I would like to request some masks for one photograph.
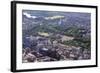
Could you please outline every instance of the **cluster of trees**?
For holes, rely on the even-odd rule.
[[[51,24],[52,25],[46,24],[47,25],[43,24],[45,25],[37,25],[31,29],[28,30],[23,32],[23,35],[27,34],[28,35],[34,35],[32,36],[38,35],[38,32],[44,32],[58,34],[69,36],[74,37],[74,40],[72,40],[66,41],[66,40],[63,42],[62,43],[67,45],[80,46],[84,48],[90,49],[91,41],[90,39],[92,38],[89,36],[84,36],[87,34],[87,30],[82,28],[80,28],[76,26],[69,26],[71,27],[64,26],[66,27],[59,25],[57,25],[53,24],[55,25]],[[51,36],[51,38],[50,38],[52,41],[59,38]]]
[[[88,35],[87,37],[86,33],[87,35],[87,31],[86,30],[82,28],[82,29],[76,27],[72,27],[64,34],[71,36],[73,36],[75,38],[72,40],[62,42],[63,44],[75,46],[79,46],[86,49],[90,49],[91,45],[91,37]]]

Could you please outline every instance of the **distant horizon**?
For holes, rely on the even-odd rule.
[[[31,16],[45,16],[45,17],[50,15],[47,14],[53,15],[51,16],[58,15],[62,15],[63,16],[68,14],[72,15],[76,16],[81,15],[81,17],[86,17],[90,18],[91,17],[91,13],[81,12],[70,12],[58,11],[52,11],[40,10],[22,10],[22,14],[26,13],[30,15]],[[76,14],[77,15],[75,15],[75,14]]]

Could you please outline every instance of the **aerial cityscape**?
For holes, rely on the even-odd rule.
[[[38,62],[45,62],[58,61],[62,61],[79,60],[86,60],[91,59],[91,13],[75,12],[71,12],[53,11],[49,11],[31,10],[23,10],[22,13],[22,61],[23,63]]]

